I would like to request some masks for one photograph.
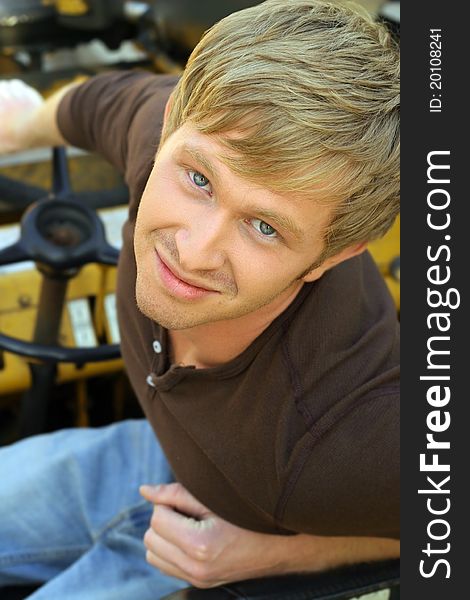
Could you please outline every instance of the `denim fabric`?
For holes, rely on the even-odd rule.
[[[30,596],[30,600],[156,600],[177,589],[187,587],[187,583],[164,575],[145,561],[145,549],[142,539],[150,520],[153,507],[138,494],[138,486],[144,483],[164,483],[172,480],[171,471],[152,430],[146,420],[130,420],[95,429],[70,429],[26,439],[0,450],[0,586],[36,582],[47,582]]]

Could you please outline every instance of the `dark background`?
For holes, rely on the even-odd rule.
[[[467,377],[469,371],[468,280],[468,190],[467,141],[468,85],[467,46],[469,38],[468,26],[462,12],[463,6],[456,3],[432,0],[424,3],[412,2],[402,3],[401,30],[402,65],[402,228],[401,253],[403,258],[401,300],[403,382],[402,387],[402,555],[402,599],[407,600],[461,599],[469,597],[468,553],[469,531],[467,512],[469,505],[467,458],[469,454],[470,436],[468,417],[469,395]],[[434,335],[426,328],[426,316],[430,312],[426,300],[427,245],[438,246],[446,233],[450,234],[452,276],[448,286],[459,288],[462,303],[457,310],[448,310],[452,318],[450,355],[451,399],[447,408],[451,413],[451,426],[439,439],[451,441],[451,451],[442,451],[442,462],[447,452],[451,462],[450,481],[452,507],[445,516],[451,526],[450,537],[442,542],[433,542],[434,546],[442,546],[449,540],[451,549],[448,555],[441,555],[451,563],[451,578],[445,579],[445,568],[441,565],[432,578],[425,579],[419,575],[419,561],[427,557],[421,551],[427,544],[426,526],[434,517],[427,512],[426,496],[417,494],[418,489],[425,487],[426,474],[419,471],[419,454],[425,451],[427,427],[426,416],[431,408],[426,401],[426,391],[430,382],[419,382],[419,376],[425,373],[428,335]],[[450,150],[450,186],[444,186],[451,194],[451,225],[448,232],[432,232],[426,225],[427,204],[425,200],[431,187],[426,183],[427,153],[433,150]],[[428,105],[432,92],[429,88],[429,28],[442,28],[442,113],[428,113]],[[440,482],[442,473],[436,473],[435,481]]]

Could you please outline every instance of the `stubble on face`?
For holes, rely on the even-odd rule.
[[[191,278],[197,280],[201,287],[218,291],[211,298],[211,308],[200,307],[205,301],[191,301],[185,302],[175,297],[155,282],[158,278],[156,266],[157,262],[156,250],[164,261],[180,273],[184,272],[180,265],[179,255],[176,242],[172,234],[158,229],[146,234],[137,226],[135,239],[135,248],[137,269],[136,290],[136,300],[139,310],[146,316],[168,329],[184,329],[213,321],[213,315],[221,303],[221,297],[228,303],[238,295],[238,288],[234,279],[224,272],[202,271],[190,273]]]
[[[222,272],[202,271],[190,274],[209,287],[218,290],[220,297],[211,297],[210,303],[204,306],[204,301],[188,302],[182,302],[156,286],[152,282],[155,276],[155,271],[150,263],[155,256],[155,248],[159,248],[175,268],[179,268],[179,257],[176,243],[173,236],[167,232],[155,230],[150,237],[146,251],[141,247],[142,243],[137,244],[136,253],[137,270],[136,289],[136,300],[139,310],[146,316],[168,330],[182,330],[212,323],[240,318],[260,310],[274,302],[295,287],[299,287],[301,277],[296,277],[284,287],[261,297],[250,297],[248,301],[238,302],[238,287],[234,278]]]

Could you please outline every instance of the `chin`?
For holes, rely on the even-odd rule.
[[[189,308],[178,306],[176,301],[172,302],[170,298],[164,297],[161,293],[153,294],[147,287],[136,284],[136,300],[138,308],[148,318],[157,323],[166,329],[171,330],[186,329],[212,321],[214,317],[206,316],[202,314],[197,315]]]

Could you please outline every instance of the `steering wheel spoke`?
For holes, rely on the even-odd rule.
[[[24,247],[21,240],[20,240],[0,250],[0,266],[8,265],[9,264],[13,264],[31,259],[30,255]]]
[[[108,243],[104,240],[103,242],[97,250],[96,257],[96,262],[106,265],[116,265],[119,257],[119,250],[113,246]]]

